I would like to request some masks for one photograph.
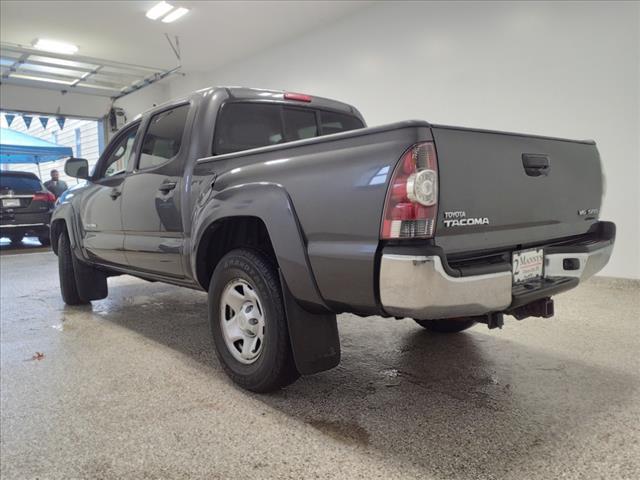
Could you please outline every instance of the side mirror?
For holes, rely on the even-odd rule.
[[[87,179],[89,176],[89,168],[88,161],[85,159],[72,157],[66,161],[64,168],[65,173],[69,176],[81,179]]]

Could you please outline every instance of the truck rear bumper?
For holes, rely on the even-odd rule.
[[[406,255],[382,252],[379,283],[381,304],[386,313],[393,316],[421,319],[433,319],[480,315],[508,310],[513,307],[566,290],[591,277],[606,265],[612,252],[616,227],[609,228],[610,237],[582,245],[564,245],[545,248],[545,262],[544,279],[531,286],[530,291],[520,286],[513,288],[511,269],[492,273],[466,276],[451,276],[444,267],[439,255]]]
[[[380,297],[383,308],[389,315],[419,319],[433,319],[475,315],[506,309],[511,303],[511,292],[512,276],[510,271],[464,277],[453,277],[445,272],[440,256],[421,256],[384,254],[382,257],[380,275]]]

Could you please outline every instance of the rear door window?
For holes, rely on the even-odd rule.
[[[0,194],[7,194],[11,191],[15,194],[31,194],[35,192],[43,190],[40,180],[33,176],[29,175],[20,175],[4,174],[0,173]]]
[[[179,153],[190,105],[186,104],[175,108],[158,113],[152,116],[144,138],[138,167],[140,170],[155,167],[163,164],[173,158]]]

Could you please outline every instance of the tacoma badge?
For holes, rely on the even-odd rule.
[[[444,223],[445,227],[473,226],[474,225],[489,225],[489,221],[488,217],[472,217],[466,218],[466,211],[453,211],[449,212],[444,212]]]

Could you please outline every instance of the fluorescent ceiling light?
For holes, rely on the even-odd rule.
[[[75,54],[78,50],[77,46],[69,43],[46,39],[36,39],[33,45],[36,49],[55,53],[66,54]]]
[[[174,8],[173,6],[164,1],[161,1],[148,10],[146,14],[146,17],[152,20],[156,20],[166,14]]]
[[[176,21],[187,13],[188,13],[189,9],[181,7],[175,10],[162,19],[163,24],[164,23],[170,23]]]
[[[12,73],[8,76],[11,78],[23,79],[28,80],[45,82],[52,83],[62,84],[66,85],[70,85],[76,80],[71,80],[69,81],[50,78],[28,75],[16,73]]]

